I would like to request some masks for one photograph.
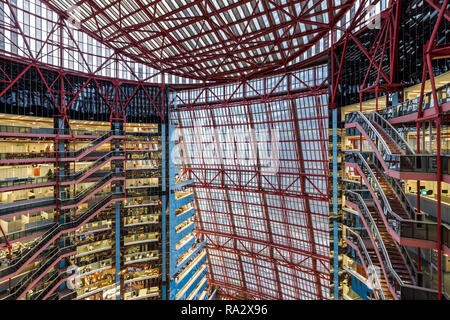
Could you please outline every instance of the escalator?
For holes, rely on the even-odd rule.
[[[67,209],[71,208],[76,207],[85,202],[89,199],[95,194],[115,180],[119,180],[124,179],[121,172],[105,172],[104,176],[100,179],[87,188],[78,193],[74,196],[70,198],[64,198],[62,197],[58,198],[61,209]]]
[[[68,279],[69,275],[65,270],[64,270],[57,272],[50,278],[46,281],[46,287],[42,290],[38,292],[31,297],[31,300],[46,300],[58,287],[59,286]]]
[[[380,214],[378,218],[382,221],[386,229],[396,242],[402,245],[407,245],[426,248],[434,248],[437,240],[437,224],[433,222],[427,222],[415,219],[417,213],[414,207],[411,205],[399,183],[395,179],[384,174],[376,164],[378,160],[375,156],[371,155],[356,153],[347,153],[345,157],[346,165],[355,169],[362,178],[369,192],[375,206]],[[368,163],[365,158],[373,160]]]
[[[412,149],[399,132],[387,121],[378,113],[374,111],[368,114],[358,111],[346,114],[346,119],[345,128],[357,128],[359,132],[363,135],[379,159],[385,171],[393,176],[397,175],[401,172],[415,173],[418,170],[423,172],[430,169],[429,163],[432,162],[433,155],[416,155]]]
[[[8,267],[0,270],[0,282],[17,274],[25,268],[27,264],[31,263],[39,254],[59,237],[63,234],[74,231],[92,219],[112,202],[124,200],[124,193],[112,193],[98,201],[95,205],[89,208],[75,219],[71,221],[53,226],[44,234],[38,244],[23,254],[17,256]]]
[[[408,300],[437,300],[438,296],[437,290],[417,286],[415,280],[417,273],[412,260],[407,250],[402,246],[398,246],[383,228],[384,224],[376,220],[380,215],[375,208],[366,205],[367,200],[363,199],[359,193],[353,192],[348,189],[345,193],[346,200],[350,207],[359,211],[364,219],[362,221],[365,229],[372,239],[374,244],[368,247],[364,241],[357,241],[356,237],[351,236],[345,237],[345,241],[352,241],[351,247],[358,247],[360,257],[367,261],[362,252],[367,251],[374,266],[382,267],[383,275],[386,281],[380,280],[383,292],[387,292],[384,284],[388,285],[389,291],[394,294],[393,297],[397,299]],[[449,296],[444,293],[443,300],[449,300]],[[343,210],[349,212],[347,208]],[[386,299],[390,296],[386,294]]]
[[[78,161],[84,158],[106,143],[114,139],[125,139],[125,131],[117,130],[115,131],[110,131],[94,140],[91,141],[76,151],[46,152],[47,151],[41,152],[0,153],[0,164],[36,163],[36,162],[43,163],[54,162],[57,157],[59,161]]]
[[[360,213],[364,227],[369,235],[373,244],[371,247],[365,247],[372,261],[379,267],[383,272],[386,282],[382,288],[386,295],[388,289],[394,298],[400,299],[401,291],[401,287],[405,285],[415,285],[415,280],[416,272],[413,264],[406,250],[400,248],[392,238],[385,228],[383,222],[379,221],[379,214],[375,208],[369,205],[365,201],[358,193],[349,190],[345,191],[346,204]]]
[[[76,253],[76,245],[71,244],[62,248],[53,248],[44,258],[38,268],[30,272],[17,283],[12,290],[13,291],[6,296],[1,300],[17,300],[22,298],[33,286],[36,283],[47,273],[49,269],[56,265],[58,261],[69,255]]]
[[[81,148],[75,151],[64,151],[59,154],[61,161],[78,161],[82,159],[101,146],[106,143],[113,139],[125,138],[124,131],[117,130],[115,131],[110,131],[85,145]]]
[[[118,151],[110,151],[92,163],[81,170],[73,173],[67,174],[69,175],[60,176],[61,185],[77,184],[81,182],[90,176],[108,163],[113,160],[124,160],[124,152]]]
[[[372,277],[372,279],[368,279],[368,281],[373,281],[370,284],[378,300],[392,300],[393,297],[388,288],[386,278],[372,271],[381,270],[381,265],[377,257],[370,254],[362,238],[354,231],[351,228],[347,227],[344,236],[344,241],[353,248],[357,252],[361,262],[365,270],[367,277]]]
[[[102,179],[97,181],[91,186],[71,198],[59,199],[62,209],[74,207],[85,202],[89,196],[96,193],[106,185],[115,180],[125,179],[121,175],[110,172],[98,172],[100,168],[115,158],[114,152],[111,152],[106,155],[84,169],[72,175],[67,176],[62,180],[66,182],[60,184],[62,185],[78,183],[97,172]],[[33,212],[54,209],[56,206],[55,198],[51,197],[44,198],[41,198],[18,201],[2,205],[0,205],[0,217],[4,219],[18,214],[22,212]],[[73,180],[78,178],[78,181]]]
[[[60,185],[68,185],[80,183],[93,174],[109,162],[113,160],[124,160],[124,151],[109,151],[91,164],[85,168],[77,172],[68,174],[64,176],[60,176]],[[51,209],[55,207],[56,203],[55,199],[51,197],[45,198],[24,200],[6,204],[0,206],[0,217],[6,218],[17,214],[21,212],[33,210],[35,211]],[[111,131],[106,134],[92,141],[78,150],[76,151],[69,151],[60,153],[64,156],[60,160],[73,161],[75,157],[77,161],[85,156],[113,138],[117,138],[117,132]],[[72,205],[80,202],[82,197],[88,193],[93,188],[88,188],[88,190],[82,192],[82,194],[78,194],[71,202]],[[26,183],[31,185],[36,183],[35,179],[26,180],[24,183],[21,178],[18,184],[25,189]],[[54,179],[46,178],[41,178],[43,182],[55,184]],[[61,200],[66,204],[70,202],[69,199]],[[10,185],[14,187],[14,182],[9,182]],[[119,134],[125,134],[121,130]]]

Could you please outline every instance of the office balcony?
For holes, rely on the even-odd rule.
[[[417,118],[417,114],[419,105],[420,96],[416,98],[393,106],[388,107],[380,111],[381,115],[392,124],[397,124],[407,122],[415,122]],[[438,102],[442,109],[442,113],[446,113],[450,111],[450,85],[448,84],[441,87],[436,90],[437,92]],[[423,117],[428,117],[433,111],[434,105],[434,101],[432,97],[432,93],[431,92],[424,95],[423,100],[423,104],[422,109],[423,113]]]
[[[437,165],[437,154],[416,154],[395,128],[376,111],[367,114],[357,111],[346,115],[345,128],[357,128],[369,144],[380,163],[385,173],[397,179],[409,180],[436,181]],[[450,155],[441,155],[441,165],[444,182],[450,183]]]

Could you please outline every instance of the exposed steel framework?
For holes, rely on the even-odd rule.
[[[164,121],[165,110],[156,108],[155,98],[147,90],[152,81],[159,82],[159,97],[166,95],[164,83],[169,73],[197,80],[202,88],[174,93],[169,99],[176,109],[172,119],[182,130],[188,175],[196,181],[197,232],[208,241],[209,282],[222,288],[221,295],[228,298],[292,299],[325,299],[329,297],[328,188],[328,84],[331,84],[330,107],[335,108],[344,55],[337,56],[334,50],[353,41],[369,60],[369,67],[360,90],[362,103],[364,93],[389,93],[400,89],[394,78],[397,46],[400,0],[294,1],[262,0],[242,1],[220,0],[193,1],[185,4],[181,1],[141,1],[41,0],[57,13],[39,15],[30,8],[21,8],[16,0],[0,0],[2,17],[0,32],[10,47],[0,47],[3,58],[27,63],[21,73],[14,74],[0,68],[0,81],[6,85],[0,93],[1,98],[29,69],[36,69],[63,119],[67,119],[67,111],[88,86],[93,85],[102,95],[111,110],[110,121],[125,121],[124,111],[138,91],[143,91]],[[368,7],[379,5],[382,10],[380,28],[369,49],[357,40],[357,35],[367,29]],[[424,80],[428,71],[433,82],[431,60],[450,55],[448,46],[435,45],[436,31],[425,49]],[[270,143],[277,137],[279,141],[279,162],[275,172],[264,171],[270,158],[256,150],[268,144],[270,153],[277,149]],[[417,115],[417,121],[436,120],[439,138],[441,113],[436,95],[436,87],[432,85],[436,114],[426,118]],[[448,19],[447,1],[425,0],[440,13],[436,29],[443,18]],[[46,26],[38,37],[23,20],[26,15]],[[84,77],[85,85],[76,89],[68,79],[69,75]],[[324,61],[331,46],[331,76],[321,65]],[[58,71],[58,79],[49,82],[42,70]],[[221,138],[229,132],[238,133],[232,140],[222,142]],[[209,82],[228,82],[232,84],[207,88]],[[264,130],[270,134],[258,142],[256,133]],[[132,94],[123,91],[122,84],[133,84]],[[111,90],[105,91],[100,81],[112,82]],[[309,65],[321,66],[302,71],[296,71]],[[149,65],[157,71],[143,70]],[[375,71],[376,82],[369,81]],[[440,186],[440,170],[436,178]]]
[[[232,86],[227,85],[177,92],[169,101],[177,106],[170,119],[178,126],[184,139],[182,145],[184,163],[196,182],[197,232],[207,239],[207,247],[209,270],[209,283],[225,289],[224,294],[236,298],[277,299],[329,299],[328,168],[328,115],[327,72],[326,65],[286,75],[237,83]]]
[[[396,66],[397,62],[399,29],[402,5],[407,5],[407,2],[400,0],[389,0],[385,9],[378,17],[377,33],[369,47],[363,45],[358,38],[358,35],[374,27],[364,21],[364,14],[358,10],[351,21],[350,26],[339,41],[335,41],[335,36],[332,32],[331,63],[332,73],[330,77],[331,87],[330,108],[338,107],[336,100],[339,93],[341,76],[343,69],[345,53],[351,41],[357,46],[368,61],[368,66],[365,72],[365,78],[358,91],[361,112],[366,93],[375,93],[375,108],[378,112],[380,98],[385,99],[388,107],[392,104],[390,93],[399,93],[399,102],[403,102],[402,84],[396,82]],[[449,58],[450,54],[450,43],[437,44],[437,35],[444,18],[450,21],[449,6],[449,0],[424,0],[426,4],[432,7],[438,15],[430,38],[423,47],[423,68],[418,111],[413,115],[415,119],[408,117],[396,123],[415,121],[417,130],[416,136],[417,140],[416,153],[420,154],[421,127],[423,123],[431,121],[436,130],[436,155],[437,171],[433,180],[437,183],[437,274],[438,300],[442,299],[442,250],[441,187],[442,177],[441,144],[441,128],[442,122],[445,117],[437,90],[432,62],[433,60]],[[425,86],[427,79],[431,81],[431,101],[427,101],[434,107],[425,116],[423,112],[425,94]],[[417,271],[421,272],[421,249],[417,247]],[[420,213],[420,180],[417,180],[417,209]],[[362,136],[360,136],[360,150],[362,153]],[[341,49],[340,56],[335,53],[337,48]]]
[[[66,20],[46,10],[42,16],[36,14],[36,10],[45,10],[37,6],[35,11],[31,13],[29,6],[31,2],[27,2],[27,7],[20,7],[16,1],[1,0],[0,5],[0,55],[2,63],[0,67],[0,98],[4,101],[11,100],[11,90],[21,91],[22,80],[32,72],[44,86],[42,88],[55,110],[54,117],[60,120],[61,125],[55,133],[55,144],[64,142],[69,137],[75,143],[78,135],[71,127],[69,112],[86,95],[97,94],[108,107],[109,122],[126,122],[126,110],[138,95],[145,95],[155,114],[160,118],[158,122],[164,121],[164,105],[165,85],[147,82],[151,77],[145,79],[137,75],[130,61],[116,53],[112,53],[108,56],[98,56],[101,60],[94,69],[92,52],[86,50],[86,45],[83,41],[83,35],[75,36],[74,30],[68,26]],[[8,249],[11,257],[11,245],[6,234],[0,228],[6,243],[0,244],[0,249]],[[55,195],[64,185],[58,178],[59,169],[56,172]],[[63,211],[56,196],[56,222]],[[30,19],[42,27],[32,32],[29,23]],[[149,92],[150,88],[158,88],[156,95]],[[104,205],[96,214],[106,208],[113,200]],[[71,67],[70,61],[77,63],[79,68]],[[37,260],[30,259],[22,267]],[[56,155],[55,168],[60,163]],[[40,237],[44,233],[36,233],[35,237]],[[120,201],[125,198],[117,198],[113,201]],[[11,290],[11,276],[8,283]],[[67,255],[75,255],[74,251]],[[10,61],[10,65],[3,62]]]
[[[83,36],[75,37],[74,30],[63,17],[40,17],[30,11],[18,7],[16,1],[0,0],[1,21],[0,19],[0,34],[5,38],[0,52],[5,55],[1,58],[25,64],[19,74],[12,74],[10,70],[5,70],[0,67],[0,80],[3,84],[0,97],[10,90],[31,68],[35,68],[63,120],[68,121],[67,111],[92,84],[110,108],[110,121],[126,121],[124,111],[139,90],[143,90],[145,94],[154,107],[160,118],[164,119],[164,104],[160,110],[156,105],[156,98],[164,95],[164,85],[147,82],[154,75],[144,79],[136,74],[131,62],[120,54],[113,52],[108,56],[97,56],[84,49],[88,48],[83,41]],[[39,20],[39,24],[47,27],[40,30],[40,38],[29,30],[30,26],[25,23],[23,19],[18,19],[18,14]],[[58,76],[50,82],[41,70],[49,70],[58,72]],[[69,75],[82,77],[84,84],[80,87],[72,84]],[[148,86],[160,86],[160,91],[153,97],[148,91]],[[75,62],[82,66],[82,72],[70,68],[70,62]],[[134,88],[131,93],[125,91],[120,85],[133,85]],[[93,58],[101,58],[100,64],[94,69]],[[106,81],[112,84],[107,92],[102,81]]]
[[[148,64],[161,71],[203,81],[226,81],[252,77],[266,73],[281,73],[291,70],[298,70],[305,60],[320,53],[323,59],[328,48],[328,35],[355,2],[355,0],[333,1],[329,0],[303,1],[256,0],[234,1],[230,0],[168,1],[119,1],[68,0],[64,1],[44,0],[42,1],[65,16],[71,17],[80,23],[82,29],[97,39],[136,61]]]

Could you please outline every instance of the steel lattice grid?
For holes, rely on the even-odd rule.
[[[294,99],[280,99],[274,102],[238,104],[226,107],[183,109],[177,110],[175,118],[183,138],[186,162],[197,182],[195,189],[197,202],[197,229],[208,239],[209,273],[211,283],[231,288],[255,297],[273,299],[312,299],[329,296],[328,287],[329,275],[328,190],[328,118],[326,94],[303,95]],[[275,148],[269,139],[278,137],[279,163],[276,174],[264,170],[263,164],[272,160],[268,156]],[[252,140],[252,132],[268,132],[257,139]],[[259,152],[254,152],[256,144]]]

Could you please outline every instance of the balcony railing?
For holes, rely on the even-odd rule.
[[[12,188],[24,186],[28,186],[44,184],[49,184],[54,183],[57,181],[52,177],[39,177],[35,178],[31,177],[27,177],[29,178],[12,179],[0,181],[0,188],[3,189],[8,188]]]
[[[394,106],[388,107],[378,112],[383,116],[383,118],[387,119],[391,119],[403,116],[412,114],[418,112],[419,103],[420,97],[400,103]],[[450,84],[447,84],[437,89],[438,104],[442,105],[450,101]],[[434,108],[434,100],[432,97],[432,92],[425,94],[422,107],[422,111]]]
[[[78,158],[84,154],[89,152],[90,149],[93,153],[95,148],[100,146],[100,145],[111,137],[116,136],[122,136],[126,133],[121,130],[116,130],[112,131],[109,131],[93,140],[89,141],[86,145],[75,151],[63,151],[59,152],[53,151],[29,152],[16,152],[0,153],[0,160],[21,160],[44,159],[54,159],[57,157],[64,161],[65,158]]]
[[[396,285],[395,289],[399,299],[400,298],[403,300],[437,300],[438,296],[437,290],[420,287],[414,285],[406,284],[402,282],[398,282],[398,279],[392,271],[396,272],[393,270],[389,271],[389,275],[390,279],[394,279],[396,281]],[[350,236],[346,238],[348,239],[355,245],[359,248],[362,254],[361,247],[364,247],[363,251],[368,252],[363,241],[358,241],[351,233]],[[445,300],[449,300],[448,295],[444,293],[443,298]],[[362,258],[365,259],[365,257]]]
[[[126,134],[121,130],[115,130],[113,131],[109,131],[105,134],[91,141],[85,145],[81,148],[75,151],[66,151],[59,153],[60,157],[65,158],[76,158],[87,152],[92,149],[92,150],[98,146],[111,137],[116,135],[119,136]]]
[[[82,170],[62,176],[60,176],[60,180],[63,182],[70,181],[75,181],[86,175],[88,173],[96,168],[100,168],[107,163],[107,161],[113,157],[124,157],[124,152],[122,151],[110,151],[105,154],[95,161],[82,169]]]
[[[3,205],[0,209],[0,216],[8,215],[13,213],[25,211],[38,208],[44,208],[48,207],[55,206],[55,199],[51,197],[42,198],[32,199],[14,202]]]

